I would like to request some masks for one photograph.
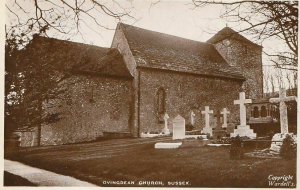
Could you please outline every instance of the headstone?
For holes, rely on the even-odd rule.
[[[194,126],[195,124],[195,114],[192,110],[190,116],[191,121],[191,125]]]
[[[164,129],[161,131],[165,134],[170,134],[170,132],[168,128],[168,121],[169,117],[167,113],[165,113],[164,118]]]
[[[235,125],[234,123],[228,123],[226,130],[226,133],[229,134],[234,133]]]
[[[246,136],[253,139],[254,138],[256,138],[256,133],[254,133],[252,129],[251,130],[249,125],[246,125],[246,108],[245,104],[250,103],[252,103],[252,100],[250,99],[246,99],[245,96],[245,92],[240,92],[239,96],[239,100],[234,100],[234,104],[239,105],[240,107],[240,125],[238,125],[237,129],[234,129],[234,132],[230,134],[230,137],[235,137],[238,135],[241,137]]]
[[[210,126],[210,118],[209,114],[213,114],[213,110],[209,110],[209,106],[205,106],[205,110],[200,112],[205,115],[205,127],[203,128],[202,133],[206,134],[210,134],[211,137],[212,135],[212,128]]]
[[[216,126],[213,132],[213,138],[217,138],[218,139],[222,137],[225,137],[226,135],[226,130],[225,132],[222,128],[221,119],[222,116],[218,110],[215,115],[216,125]]]
[[[221,115],[218,110],[215,115],[214,114],[216,121],[215,125],[216,123],[216,126],[215,130],[221,130]]]
[[[185,137],[185,119],[179,115],[178,116],[174,118],[173,123],[173,139],[172,137],[173,141],[175,139],[184,139]]]
[[[223,122],[222,126],[223,128],[227,128],[227,117],[229,113],[230,115],[230,112],[226,109],[228,108],[223,108],[223,111],[221,113],[223,116]]]
[[[287,107],[285,103],[285,102],[290,101],[296,100],[296,98],[295,96],[291,96],[287,97],[286,94],[286,90],[284,88],[280,88],[279,97],[280,98],[270,98],[270,103],[279,103],[280,114],[280,118],[281,134],[285,134],[288,133],[288,122]]]

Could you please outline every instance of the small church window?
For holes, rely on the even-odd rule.
[[[164,114],[165,112],[165,104],[166,94],[164,88],[160,87],[157,92],[156,97],[157,95],[157,112],[160,114]]]
[[[253,116],[254,118],[258,118],[259,116],[259,111],[257,106],[256,105],[253,109]]]
[[[262,106],[261,109],[261,117],[266,117],[267,115],[267,111],[265,106]]]
[[[179,97],[182,97],[183,91],[182,93],[183,90],[182,85],[184,84],[180,83],[178,85],[178,93]]]
[[[94,87],[92,85],[91,90],[90,94],[91,92],[89,102],[91,103],[95,102],[94,97]]]

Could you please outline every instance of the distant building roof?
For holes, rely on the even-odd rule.
[[[245,80],[244,76],[233,67],[229,65],[217,51],[212,44],[195,41],[157,32],[152,31],[128,25],[120,23],[118,25],[123,31],[128,42],[129,46],[139,67],[151,68],[175,71],[204,75],[242,80]]]
[[[78,73],[86,73],[106,76],[119,77],[132,78],[132,77],[124,62],[122,57],[118,51],[119,50],[113,49],[100,47],[79,43],[51,38],[36,36],[30,44],[25,49],[32,48],[39,52],[40,56],[43,56],[43,60],[44,60],[52,64],[57,70],[66,71],[74,71]]]
[[[218,42],[228,38],[232,38],[252,45],[256,47],[262,48],[263,47],[249,40],[237,32],[232,29],[228,27],[225,27],[207,41],[209,43],[214,44]]]

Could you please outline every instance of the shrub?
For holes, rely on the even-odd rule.
[[[230,144],[231,143],[231,139],[227,137],[223,137],[216,140],[217,145],[218,144]]]
[[[291,159],[296,158],[296,143],[293,138],[289,135],[286,135],[286,137],[283,141],[280,151],[280,156],[285,159]]]
[[[186,131],[192,131],[194,128],[195,127],[191,124],[187,124],[185,125]]]

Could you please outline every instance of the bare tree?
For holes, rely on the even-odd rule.
[[[49,32],[63,35],[63,39],[80,33],[83,39],[82,28],[87,27],[94,30],[98,33],[99,29],[114,29],[107,26],[104,21],[107,18],[112,18],[117,22],[122,20],[122,18],[127,17],[132,18],[129,11],[123,7],[116,1],[107,2],[98,0],[31,0],[27,1],[19,0],[6,0],[7,19],[6,27],[5,62],[5,91],[5,125],[6,139],[10,136],[11,132],[17,128],[32,126],[38,126],[38,135],[40,138],[41,130],[41,123],[53,120],[52,115],[43,117],[42,112],[42,103],[48,100],[50,95],[56,98],[60,92],[56,89],[58,81],[56,76],[60,76],[53,64],[45,60],[45,56],[36,54],[41,47],[30,48],[28,45],[27,48],[20,48],[30,42],[34,34],[48,36]],[[25,59],[31,54],[31,59]]]
[[[250,1],[246,0],[242,1],[233,1],[211,0],[201,1],[203,0],[193,0],[194,5],[197,7],[201,7],[212,4],[220,4],[226,6],[226,11],[220,16],[227,19],[228,22],[232,22],[244,27],[237,32],[247,32],[256,36],[257,39],[262,41],[266,39],[276,38],[282,41],[286,46],[286,50],[281,51],[274,54],[269,54],[265,52],[270,58],[273,63],[279,68],[293,70],[297,70],[298,56],[298,1]]]
[[[108,3],[104,1],[94,0],[31,0],[27,1],[15,0],[7,0],[6,3],[7,16],[9,23],[6,24],[6,39],[14,39],[17,45],[21,45],[30,40],[30,37],[35,33],[43,34],[47,36],[47,32],[50,30],[66,35],[70,35],[79,34],[83,37],[81,29],[83,27],[87,27],[96,32],[100,31],[92,28],[91,25],[100,28],[111,29],[103,23],[104,18],[110,17],[120,22],[123,17],[128,17],[132,18],[130,14],[129,8],[124,8],[116,1],[112,1]]]

